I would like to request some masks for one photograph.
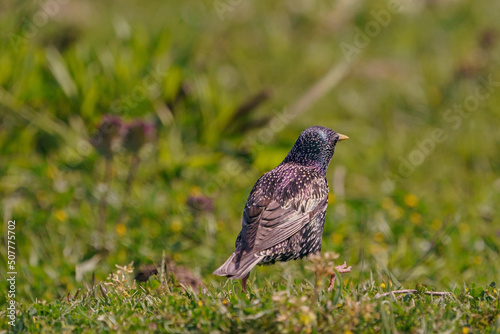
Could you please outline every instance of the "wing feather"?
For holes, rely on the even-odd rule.
[[[295,234],[311,221],[312,217],[326,209],[328,198],[328,186],[325,178],[318,173],[310,170],[304,170],[308,177],[299,179],[281,180],[272,174],[275,169],[259,179],[249,197],[243,215],[241,236],[243,248],[247,253],[256,253],[267,249],[281,243]],[[276,186],[269,186],[271,180],[276,180]]]

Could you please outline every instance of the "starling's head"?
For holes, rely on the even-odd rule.
[[[293,147],[283,162],[284,163],[292,162],[316,168],[322,173],[326,173],[327,168],[332,157],[333,156],[335,147],[338,142],[349,138],[347,136],[337,133],[329,128],[318,126],[312,126],[303,131],[295,143]]]

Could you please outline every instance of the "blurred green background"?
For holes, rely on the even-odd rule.
[[[495,1],[396,1],[398,11],[390,12],[390,1],[226,1],[114,2],[51,0],[0,3],[0,208],[3,224],[0,252],[2,268],[7,267],[7,220],[16,220],[18,301],[59,298],[91,281],[93,271],[97,281],[105,278],[116,265],[158,263],[163,252],[173,261],[190,269],[206,282],[219,279],[210,274],[232,253],[246,198],[257,178],[280,163],[302,130],[311,125],[323,125],[350,136],[350,140],[339,144],[328,172],[331,196],[323,239],[323,250],[335,251],[355,269],[348,277],[359,282],[371,275],[412,287],[418,282],[445,290],[472,280],[481,286],[498,279],[500,272],[500,174],[500,131],[499,2]],[[104,114],[119,116],[126,124],[138,119],[156,124],[156,137],[140,149],[136,176],[128,187],[127,178],[134,156],[119,145],[106,172],[106,160],[90,143]],[[301,280],[311,277],[303,261],[256,269],[255,279],[283,280],[283,276]],[[343,69],[341,79],[298,108],[298,103],[331,70]],[[7,288],[3,268],[0,287]],[[99,220],[104,219],[104,232],[99,230]]]

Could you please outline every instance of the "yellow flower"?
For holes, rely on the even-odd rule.
[[[414,212],[410,214],[410,221],[416,225],[419,225],[421,223],[422,217],[419,213],[415,212]]]
[[[478,256],[475,256],[473,262],[474,260],[474,264],[476,265],[480,265],[482,262],[482,258]]]
[[[418,205],[419,201],[419,200],[415,195],[411,194],[407,194],[406,196],[405,194],[404,201],[405,205],[406,205],[409,207],[415,207]]]
[[[381,283],[380,286],[383,290],[384,289],[386,288],[386,284],[385,283]]]
[[[468,327],[463,327],[462,330],[462,334],[466,334],[470,332],[469,331]]]
[[[125,236],[127,232],[127,229],[125,225],[121,223],[120,223],[115,226],[116,233],[121,237]]]
[[[343,333],[345,334],[353,334],[353,332],[349,330],[348,330]]]
[[[203,306],[203,303],[200,299],[198,302],[198,306],[200,307]]]
[[[228,304],[228,302],[225,298],[222,302],[224,305]]]
[[[62,222],[66,220],[67,219],[67,215],[65,211],[61,210],[57,210],[56,213],[56,218],[60,221]]]

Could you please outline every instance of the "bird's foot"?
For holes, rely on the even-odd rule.
[[[336,270],[340,273],[347,273],[351,271],[352,267],[352,266],[347,267],[346,262],[342,263],[344,264],[335,267]]]
[[[353,266],[347,266],[346,262],[342,263],[344,264],[335,267],[335,270],[340,273],[348,273],[351,271],[352,267]],[[331,276],[330,281],[330,283],[328,288],[328,292],[332,292],[336,275],[335,273]]]
[[[247,292],[247,281],[249,277],[249,273],[247,276],[242,279],[242,292],[245,293]]]

